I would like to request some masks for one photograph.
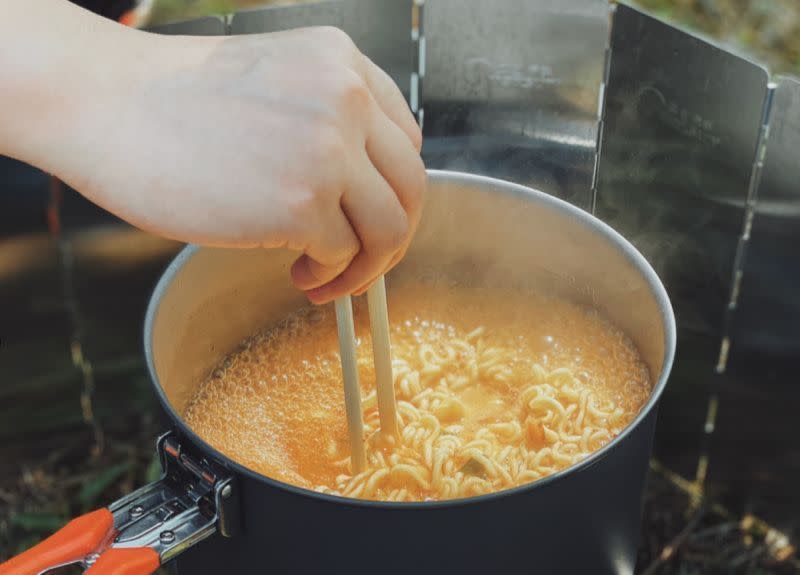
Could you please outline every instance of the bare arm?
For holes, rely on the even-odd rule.
[[[364,289],[401,258],[419,221],[425,183],[424,167],[419,156],[421,134],[397,87],[338,30],[319,28],[264,35],[216,38],[158,36],[117,25],[61,0],[0,0],[0,153],[20,159],[55,174],[95,202],[141,228],[178,240],[219,246],[264,247],[288,246],[303,253],[292,269],[294,283],[318,303]]]

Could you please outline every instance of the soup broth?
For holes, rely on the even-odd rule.
[[[380,434],[366,300],[355,299],[358,363],[363,402],[368,465],[364,472],[354,476],[351,469],[334,306],[303,308],[282,322],[246,340],[200,385],[185,414],[186,421],[203,439],[232,459],[261,474],[305,488],[348,497],[398,501],[440,500],[474,496],[529,483],[572,465],[609,442],[634,419],[652,390],[648,370],[628,337],[596,312],[561,300],[509,291],[410,283],[391,286],[389,297],[393,366],[400,432],[395,438]]]

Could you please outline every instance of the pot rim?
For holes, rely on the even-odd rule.
[[[673,363],[676,344],[676,327],[674,314],[667,292],[658,276],[644,256],[625,238],[604,222],[585,211],[565,201],[535,189],[504,180],[461,172],[438,170],[427,170],[429,177],[453,183],[461,183],[502,189],[505,193],[532,198],[552,209],[572,217],[601,235],[620,249],[623,255],[640,271],[653,292],[660,310],[664,327],[664,359],[660,374],[647,402],[640,410],[635,419],[613,440],[578,463],[525,485],[473,497],[439,501],[395,502],[366,500],[326,494],[289,484],[255,472],[233,460],[209,444],[192,430],[172,407],[160,382],[154,366],[152,340],[154,320],[164,294],[183,265],[201,248],[195,245],[188,245],[182,249],[162,274],[150,298],[146,312],[144,330],[144,347],[147,369],[159,400],[181,434],[225,466],[251,479],[296,495],[314,498],[324,502],[362,507],[394,509],[447,508],[491,501],[542,488],[569,475],[581,472],[601,460],[640,425],[656,406],[666,385]]]

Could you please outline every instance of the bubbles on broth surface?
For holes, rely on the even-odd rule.
[[[559,300],[499,290],[408,283],[391,287],[388,299],[394,364],[406,366],[413,371],[396,377],[395,386],[407,385],[444,389],[444,384],[469,380],[475,384],[453,386],[452,397],[464,407],[456,410],[422,402],[449,432],[468,440],[492,424],[498,438],[513,432],[505,425],[520,411],[520,391],[531,383],[535,365],[549,372],[567,367],[577,385],[591,391],[599,405],[612,402],[621,413],[610,430],[613,436],[633,419],[650,394],[649,372],[629,339],[597,313]],[[349,472],[346,461],[349,455],[335,316],[332,306],[303,308],[280,323],[246,340],[203,382],[187,408],[186,421],[205,440],[231,458],[264,475],[304,487],[334,489]],[[374,396],[374,374],[366,300],[355,299],[358,365],[363,397]],[[468,352],[451,344],[468,339],[504,359],[478,371]],[[543,448],[540,425],[521,419],[528,428],[521,440],[526,450]],[[409,484],[408,490],[394,489],[406,499],[439,498],[442,494]],[[437,375],[424,371],[446,356],[450,366]],[[377,420],[374,401],[365,403],[365,422]],[[594,441],[594,449],[611,439]],[[434,354],[428,362],[420,353]],[[575,410],[568,417],[584,417]]]

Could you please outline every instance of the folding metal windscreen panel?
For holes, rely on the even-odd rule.
[[[752,225],[744,237],[740,288],[733,293],[729,331],[730,351],[725,373],[719,386],[719,416],[716,422],[716,432],[710,446],[709,483],[723,486],[728,502],[735,505],[737,498],[746,498],[748,513],[768,518],[777,527],[792,530],[800,516],[800,500],[794,495],[800,480],[800,435],[798,431],[797,408],[800,403],[800,387],[796,383],[797,359],[800,354],[800,248],[800,81],[779,77],[774,93],[769,131],[759,186],[754,196]]]
[[[799,353],[800,349],[800,231],[800,81],[789,78],[780,78],[777,83],[772,108],[769,134],[758,193],[754,200],[755,211],[742,269],[742,279],[732,323],[732,349]]]
[[[603,0],[512,0],[501,2],[478,0],[426,0],[423,13],[424,76],[422,82],[423,127],[426,135],[425,154],[429,167],[457,169],[506,178],[555,194],[588,209],[591,203],[591,190],[596,151],[598,101],[609,28],[608,4]]]
[[[300,27],[328,25],[342,29],[349,34],[361,51],[387,72],[400,87],[407,99],[410,95],[412,72],[415,72],[416,62],[411,33],[413,0],[328,0],[326,1],[296,4],[278,5],[238,12],[232,16],[230,34],[264,33]]]
[[[152,27],[149,31],[166,34],[207,35],[262,33],[304,26],[329,25],[344,29],[365,53],[388,72],[411,100],[412,76],[421,76],[421,102],[426,136],[425,155],[429,167],[463,169],[529,184],[591,210],[631,239],[653,263],[669,287],[682,329],[714,337],[729,335],[741,346],[762,345],[795,346],[800,340],[795,324],[800,312],[793,296],[800,282],[795,244],[799,208],[800,82],[790,78],[779,79],[770,100],[767,69],[622,3],[611,10],[606,0],[425,0],[418,51],[412,36],[413,0],[325,0],[265,7]],[[768,118],[771,130],[759,187],[757,158]],[[746,223],[747,205],[756,208],[751,230]],[[718,349],[710,350],[706,359],[716,360]]]
[[[679,326],[696,332],[720,335],[731,288],[738,243],[742,232],[752,173],[761,134],[768,79],[766,69],[627,6],[619,4],[614,19],[611,46],[611,61],[606,92],[595,213],[630,239],[642,250],[665,281],[676,309]]]
[[[365,54],[390,73],[412,103],[419,103],[425,136],[424,155],[428,167],[460,170],[508,179],[557,195],[594,213],[624,234],[647,256],[666,283],[675,308],[680,329],[678,354],[670,385],[662,400],[660,420],[671,436],[657,456],[685,477],[702,479],[699,462],[711,451],[711,470],[731,480],[737,459],[726,455],[733,432],[714,440],[718,453],[699,440],[704,428],[713,431],[718,398],[721,427],[749,429],[759,453],[768,453],[774,438],[766,432],[760,436],[737,419],[736,380],[747,383],[741,389],[760,388],[762,376],[782,395],[751,407],[774,411],[782,397],[795,397],[767,359],[749,360],[748,350],[788,355],[800,351],[800,307],[796,299],[800,281],[800,82],[785,77],[772,88],[766,68],[624,4],[611,8],[606,0],[424,0],[418,42],[411,38],[413,0],[324,0],[273,6],[154,28],[161,33],[206,35],[260,33],[314,25],[333,25],[347,32]],[[774,477],[756,488],[747,483],[775,465],[753,459],[754,471],[737,490],[765,492],[777,484]],[[797,481],[798,465],[786,462],[781,471],[785,486]]]

